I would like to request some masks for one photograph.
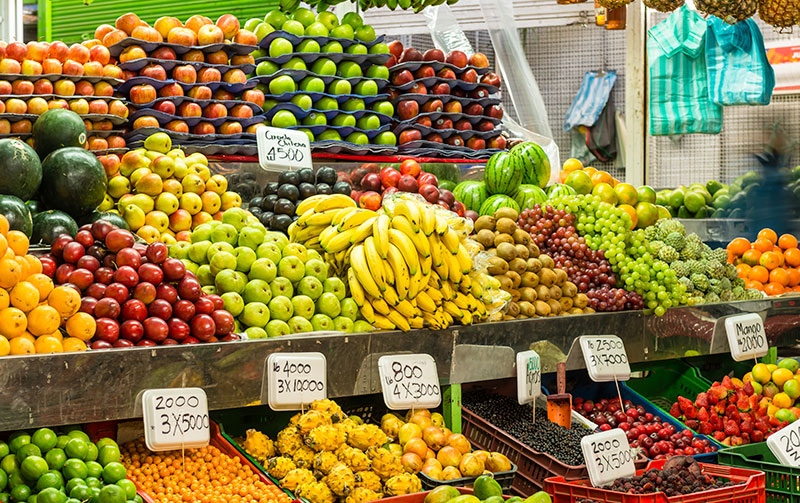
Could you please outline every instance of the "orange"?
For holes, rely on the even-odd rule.
[[[34,273],[25,280],[32,284],[37,288],[39,295],[40,300],[45,300],[53,289],[54,285],[53,281],[49,277],[44,274],[40,273]]]
[[[39,304],[39,293],[37,287],[28,282],[22,281],[17,284],[10,292],[10,297],[11,305],[27,313]]]
[[[761,282],[752,280],[746,280],[745,283],[745,288],[751,289],[755,289],[760,291],[763,290],[763,285]]]
[[[581,170],[584,168],[583,163],[579,160],[574,158],[570,158],[565,161],[563,165],[562,170],[567,173],[577,170]]]
[[[10,227],[9,223],[5,216],[4,215],[0,215],[0,235],[6,236],[9,231]]]
[[[89,341],[94,336],[96,328],[96,323],[94,318],[90,314],[83,312],[77,312],[67,319],[66,329],[69,336],[85,341]]]
[[[13,258],[20,266],[20,281],[26,280],[29,275],[31,274],[30,267],[28,262],[25,258],[25,256],[16,256]]]
[[[5,256],[6,252],[8,249],[8,243],[6,238],[2,235],[0,235],[0,257]]]
[[[759,260],[759,264],[769,270],[775,269],[780,266],[780,260],[778,254],[772,251],[769,251],[762,254]]]
[[[758,265],[753,267],[750,271],[748,276],[750,280],[758,281],[759,282],[764,283],[768,282],[769,278],[769,272],[764,266]]]
[[[790,234],[784,234],[779,237],[777,244],[783,249],[797,248],[798,243],[796,237]]]
[[[774,296],[784,294],[785,290],[784,286],[778,283],[774,283],[770,282],[764,288],[765,293],[770,296]]]
[[[10,346],[9,342],[7,338],[3,336],[0,336],[0,356],[6,356],[10,354]]]
[[[564,171],[560,171],[559,174],[559,183],[563,183],[562,184],[565,182],[566,178],[569,173]]]
[[[656,223],[658,217],[658,209],[652,203],[644,202],[639,202],[636,206],[636,210],[638,218],[637,228],[645,228]]]
[[[617,193],[619,200],[620,204],[624,204],[635,205],[638,201],[638,193],[636,189],[633,185],[626,183],[619,183],[613,188]]]
[[[81,303],[80,294],[74,289],[70,287],[60,286],[53,289],[48,298],[48,303],[57,310],[59,314],[62,318],[66,318],[78,312]]]
[[[613,177],[607,172],[601,170],[591,175],[591,180],[594,185],[601,183],[606,183],[610,185],[613,181]]]
[[[591,177],[592,175],[598,171],[596,168],[590,166],[584,168],[583,171]]]
[[[62,343],[54,337],[50,336],[41,336],[36,339],[34,346],[37,354],[59,353],[63,351]]]
[[[800,270],[793,268],[789,268],[785,270],[787,270],[788,278],[788,286],[792,287],[797,286],[800,282]]]
[[[630,216],[631,220],[631,225],[630,230],[634,229],[638,223],[638,214],[635,208],[628,204],[620,204],[618,207],[626,212]]]
[[[731,252],[735,255],[740,256],[744,253],[751,248],[751,243],[745,238],[736,238],[730,242],[727,247],[727,250]]]
[[[50,334],[58,330],[61,320],[58,311],[54,308],[48,305],[42,305],[33,309],[28,315],[28,331],[35,336],[41,336],[46,334]]]
[[[22,335],[27,328],[27,319],[24,313],[18,309],[13,307],[9,307],[0,311],[0,335],[3,335],[9,338],[13,338]]]
[[[774,247],[774,243],[768,239],[762,238],[758,238],[753,244],[753,248],[763,253],[765,252],[772,251]]]
[[[10,354],[12,355],[16,355],[35,354],[36,352],[34,342],[33,342],[26,338],[20,337],[9,340]]]
[[[745,252],[742,256],[743,262],[748,265],[753,266],[757,265],[761,256],[761,251],[754,249],[750,249]]]
[[[758,233],[757,238],[760,239],[765,239],[769,241],[774,244],[777,243],[778,239],[776,232],[769,228],[764,228]]]
[[[790,266],[795,267],[800,266],[800,249],[795,247],[784,250],[784,259],[786,264]]]
[[[0,288],[10,289],[20,281],[22,272],[22,268],[19,263],[12,259],[6,257],[1,259],[0,260]]]
[[[565,184],[571,187],[579,194],[590,194],[593,187],[592,178],[583,171],[574,171],[569,173],[565,181]]]
[[[777,268],[770,271],[769,277],[770,283],[777,283],[783,286],[787,286],[789,282],[789,274],[786,269],[781,268]]]
[[[9,247],[13,250],[15,254],[19,256],[23,256],[27,254],[29,246],[29,241],[27,237],[22,231],[12,230],[8,232],[7,238]]]
[[[62,341],[62,347],[64,352],[71,352],[86,351],[87,347],[84,341],[74,337],[68,337]]]
[[[778,256],[779,264],[779,266],[783,266],[785,262],[783,251],[781,248],[777,246],[773,248],[773,252]]]
[[[749,265],[743,263],[736,265],[737,272],[737,276],[740,278],[746,279],[747,278],[751,268]]]
[[[55,338],[60,341],[63,341],[63,337],[64,338],[60,330],[56,329],[56,330],[49,334],[45,334]]]
[[[29,254],[25,255],[25,259],[28,263],[30,270],[30,274],[38,274],[42,272],[42,265],[40,261],[36,256]]]

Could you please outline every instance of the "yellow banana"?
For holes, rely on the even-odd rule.
[[[450,282],[443,282],[441,286],[441,293],[443,298],[443,302],[450,300],[454,297],[455,292],[454,292]]]
[[[420,268],[423,275],[429,275],[431,271],[432,262],[432,258],[430,256],[426,257],[420,258]]]
[[[462,276],[461,267],[455,255],[450,254],[445,252],[444,254],[445,262],[447,263],[448,273],[449,275],[448,280],[454,284],[458,284],[461,280]]]
[[[403,259],[402,252],[394,245],[390,243],[387,260],[393,271],[395,280],[395,285],[399,298],[403,299],[407,297],[408,289],[409,291],[410,275],[406,261]]]
[[[432,259],[432,265],[435,267],[440,267],[443,261],[443,257],[442,252],[440,246],[440,240],[438,234],[431,234],[428,238],[430,246],[430,251]]]
[[[455,318],[461,318],[462,314],[461,310],[458,307],[453,301],[445,301],[443,304],[443,308],[446,313],[448,313]]]
[[[436,309],[436,304],[426,291],[422,291],[417,293],[416,301],[419,308],[424,312],[434,312]]]
[[[385,315],[375,314],[375,321],[371,323],[378,329],[383,330],[392,330],[396,328],[395,324],[390,321]]]
[[[408,266],[409,274],[416,274],[419,267],[419,257],[415,247],[410,237],[396,229],[389,229],[389,241],[399,249]]]
[[[413,227],[414,233],[420,230],[420,211],[418,203],[407,201],[401,201],[396,204],[394,210],[394,216],[406,216]]]
[[[289,238],[290,241],[295,242],[295,238],[297,231],[297,221],[295,221],[291,223],[287,229],[287,234]]]
[[[457,292],[454,299],[455,304],[461,309],[471,309],[471,303],[466,295],[459,292]]]
[[[420,229],[426,236],[430,236],[434,232],[435,228],[435,212],[433,206],[430,204],[424,204],[419,206],[420,214]]]
[[[422,289],[423,285],[421,282],[423,277],[421,271],[418,269],[416,273],[411,276],[409,286],[408,294],[408,298],[414,298],[421,289]]]
[[[305,225],[310,226],[315,225],[320,226],[325,225],[329,225],[333,219],[333,217],[341,210],[337,209],[332,209],[322,212],[318,212],[312,215],[304,220]]]
[[[409,320],[409,324],[411,328],[416,329],[420,329],[424,327],[424,319],[420,316],[416,316],[410,319]]]
[[[305,213],[309,210],[314,208],[318,203],[329,195],[323,194],[318,194],[305,199],[298,204],[296,208],[296,215],[301,215]]]
[[[338,226],[342,221],[350,215],[356,212],[360,211],[360,208],[355,208],[349,207],[351,208],[344,208],[339,210],[332,220],[330,225],[334,226]]]
[[[395,278],[394,271],[388,261],[389,260],[382,260],[384,271],[384,276],[386,280],[387,285],[395,285]],[[374,241],[374,235],[373,238]]]
[[[321,247],[319,243],[319,240],[317,236],[311,238],[304,242],[304,246],[307,248],[316,249],[314,250],[321,251]]]
[[[365,221],[358,226],[352,229],[355,231],[351,237],[351,244],[361,243],[369,236],[371,236],[373,223],[377,217],[372,217]]]
[[[472,268],[472,259],[466,249],[463,245],[459,245],[458,251],[456,256],[461,267],[462,274],[468,274]]]
[[[430,254],[430,244],[427,237],[422,232],[414,230],[406,216],[395,216],[392,220],[392,227],[399,230],[410,237],[416,248],[419,255],[423,257],[428,257]]]
[[[337,234],[326,241],[321,241],[322,248],[331,253],[337,253],[347,249],[347,248],[351,246],[351,238],[357,229],[352,229]]]
[[[386,259],[388,251],[389,237],[389,227],[391,220],[387,214],[380,214],[377,219],[373,223],[373,236],[375,239],[375,245],[378,252],[382,258]]]
[[[314,208],[317,213],[323,212],[330,209],[338,209],[352,207],[356,207],[356,202],[347,195],[341,194],[334,194],[332,195],[327,195],[316,204]]]
[[[393,287],[387,285],[383,293],[383,297],[390,306],[396,306],[400,301],[400,300],[396,291]]]
[[[437,266],[434,259],[433,266],[434,270],[439,276],[441,280],[445,281],[449,279],[449,263],[446,257],[449,253],[444,249],[444,245],[440,243],[436,243],[439,249],[439,254],[441,259],[441,263]]]
[[[394,306],[396,310],[402,314],[408,319],[414,317],[416,314],[416,308],[407,300],[402,300]]]
[[[336,227],[331,226],[327,226],[322,231],[319,236],[320,242],[324,244],[330,239],[337,235],[338,231]]]
[[[404,331],[410,330],[410,326],[408,320],[408,318],[401,313],[394,309],[390,309],[390,311],[387,317],[396,327]]]
[[[361,307],[360,305],[360,310],[361,314],[368,323],[373,324],[375,320],[375,314],[374,310],[372,306],[369,302],[365,302]]]
[[[290,234],[290,240],[294,242],[301,243],[305,243],[313,238],[317,238],[318,243],[321,236],[321,232],[330,227],[324,226],[309,226],[301,228],[297,228],[296,227],[293,238]]]
[[[370,235],[363,243],[363,247],[367,264],[371,275],[382,292],[386,290],[386,280],[384,274],[383,261],[379,256],[374,247],[373,239]]]
[[[458,235],[456,231],[450,228],[448,228],[446,232],[442,235],[441,241],[449,252],[454,255],[458,253],[458,250],[460,242]]]
[[[377,212],[366,209],[358,209],[344,218],[339,226],[340,231],[359,226],[366,221],[373,217],[377,216]]]
[[[381,299],[373,299],[371,302],[372,307],[376,312],[381,314],[385,316],[389,313],[389,306],[385,300]]]
[[[435,232],[441,236],[447,231],[449,227],[447,218],[441,215],[436,214]]]
[[[443,298],[441,293],[438,289],[428,287],[430,288],[426,289],[424,293],[430,297],[435,303],[441,303]]]
[[[351,269],[353,269],[355,275],[365,292],[380,300],[381,296],[381,292],[380,289],[371,275],[364,252],[363,245],[360,244],[355,246],[351,252],[350,257]]]
[[[356,303],[359,307],[363,307],[366,303],[365,302],[365,295],[364,291],[362,287],[358,281],[352,268],[348,268],[347,275],[348,283],[350,290],[351,296]]]

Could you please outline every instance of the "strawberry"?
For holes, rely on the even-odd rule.
[[[689,419],[683,422],[688,427],[694,431],[697,431],[699,427],[699,422],[695,419]]]
[[[701,408],[706,408],[709,406],[708,397],[707,393],[704,392],[699,394],[698,395],[695,401],[695,404],[698,409]]]
[[[746,433],[742,433],[741,436],[744,444],[748,444],[751,442],[750,438],[750,434]]]
[[[698,433],[705,435],[711,435],[713,432],[713,428],[711,424],[707,422],[704,422],[700,424],[700,425]]]
[[[770,428],[768,421],[763,418],[761,418],[757,420],[755,424],[755,428],[763,433],[765,433],[769,432]]]
[[[736,389],[734,384],[731,380],[729,376],[725,376],[721,382],[721,386],[728,390],[732,390]]]
[[[721,442],[722,440],[726,438],[726,435],[721,431],[715,431],[713,435],[714,439]]]
[[[678,403],[681,410],[686,414],[690,409],[694,409],[694,406],[692,402],[686,398],[682,397],[683,396],[678,396]]]
[[[764,439],[764,432],[761,431],[757,429],[750,433],[750,438],[751,442],[755,443],[762,442]]]
[[[754,428],[753,423],[749,420],[743,420],[740,425],[740,431],[744,433],[748,433],[748,434],[752,432]]]
[[[737,400],[736,394],[730,393],[727,398],[727,403],[730,404],[735,404]]]
[[[753,421],[751,414],[746,412],[742,412],[741,414],[740,412],[740,418],[742,422],[747,421]]]
[[[752,384],[749,380],[748,382],[744,384],[743,391],[748,395],[754,395],[755,392]]]
[[[733,446],[738,446],[743,444],[743,440],[742,438],[738,436],[733,436],[735,437],[732,437],[730,445]]]
[[[725,415],[726,407],[726,403],[724,402],[720,402],[715,405],[714,408],[719,415]]]
[[[678,417],[682,416],[682,412],[680,407],[678,403],[674,403],[670,409],[669,414],[674,417]]]
[[[756,410],[759,408],[758,404],[760,400],[760,395],[754,394],[749,397],[750,402],[751,410]]]
[[[781,423],[778,419],[773,416],[770,416],[768,420],[769,421],[769,425],[776,428],[780,426],[782,424]]]
[[[709,414],[706,408],[704,407],[703,407],[698,411],[697,418],[699,421],[704,422],[709,420]]]
[[[738,409],[737,409],[736,405],[728,405],[725,410],[725,414],[724,415],[729,418],[735,413],[738,413]]]
[[[734,421],[728,421],[725,425],[724,432],[726,435],[731,436],[735,436],[739,435],[740,431],[739,427],[737,425]]]
[[[709,419],[710,423],[715,430],[722,430],[724,426],[724,424],[723,420],[720,416],[714,415]]]

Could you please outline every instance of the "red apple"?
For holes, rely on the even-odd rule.
[[[449,84],[445,83],[439,83],[434,85],[431,89],[431,94],[440,95],[447,95],[451,93],[451,88]]]
[[[478,77],[477,72],[473,69],[468,69],[462,73],[460,77],[463,82],[470,83],[478,83]]]
[[[439,49],[430,49],[425,52],[423,56],[423,60],[428,61],[432,61],[445,62],[445,56],[443,51]]]
[[[416,178],[408,174],[406,174],[401,176],[397,182],[396,186],[398,190],[405,192],[416,193],[419,187]]]
[[[426,86],[419,82],[415,82],[412,86],[408,91],[409,93],[420,94],[427,94],[427,90]]]
[[[120,327],[120,337],[126,340],[130,341],[134,344],[141,340],[144,335],[144,327],[140,321],[132,319],[125,320]]]
[[[367,191],[362,194],[359,199],[359,205],[361,208],[370,209],[374,211],[380,208],[382,200],[381,195],[374,191]]]
[[[401,70],[401,71],[393,75],[391,81],[393,85],[397,86],[401,86],[410,82],[414,80],[414,76],[412,74],[409,70]]]
[[[390,52],[394,57],[399,59],[404,49],[402,43],[397,40],[395,40],[388,43],[388,47]]]
[[[408,48],[404,50],[398,59],[399,63],[402,63],[410,61],[419,61],[423,60],[423,56],[417,49],[413,48]]]
[[[453,125],[455,129],[460,130],[472,130],[472,126],[470,122],[466,119],[461,119],[456,121]]]
[[[146,318],[143,323],[145,337],[154,342],[159,343],[164,341],[169,336],[169,328],[167,322],[163,319],[154,317]]]
[[[381,178],[379,174],[373,173],[369,173],[363,177],[360,184],[362,189],[365,191],[376,191],[380,190],[381,184]]]
[[[476,125],[475,129],[479,131],[489,131],[493,130],[495,126],[494,125],[491,121],[487,120],[482,120]]]
[[[502,84],[499,76],[495,72],[491,72],[482,76],[480,80],[481,83],[498,87]]]
[[[469,64],[475,67],[482,68],[488,68],[489,64],[487,57],[482,53],[476,51],[469,59]]]
[[[471,103],[465,107],[463,111],[466,115],[477,116],[483,115],[484,111],[484,107],[478,103]]]
[[[95,338],[108,343],[114,343],[119,337],[119,332],[120,328],[117,321],[109,318],[101,318],[96,320]]]
[[[446,62],[451,64],[459,68],[464,68],[468,63],[468,59],[465,53],[461,51],[456,50],[449,53],[446,58]]]
[[[502,135],[498,135],[498,136],[491,138],[487,141],[487,147],[491,149],[501,149],[501,150],[506,148],[506,139]]]
[[[381,182],[383,187],[396,187],[399,180],[401,176],[400,172],[393,168],[387,166],[381,170]]]
[[[431,128],[432,126],[432,122],[430,118],[431,117],[423,116],[418,118],[415,122],[415,123],[425,127]]]
[[[465,145],[469,148],[476,150],[482,150],[486,148],[485,140],[477,136],[473,136],[466,141]]]
[[[216,336],[224,336],[233,332],[235,325],[233,316],[228,312],[224,310],[216,310],[211,313],[211,316],[216,328],[215,333]]]
[[[426,142],[427,141],[439,143],[444,143],[443,139],[441,135],[437,133],[431,133],[425,137]]]
[[[414,77],[417,79],[435,77],[436,73],[433,67],[429,65],[423,65],[414,72]]]
[[[209,341],[213,337],[216,332],[216,327],[213,319],[210,315],[204,314],[199,314],[192,318],[190,323],[191,333],[194,337],[201,341]]]
[[[414,141],[421,140],[422,137],[421,132],[415,129],[409,129],[400,133],[398,140],[398,143],[402,145],[403,144],[408,143]]]
[[[422,105],[421,110],[424,113],[440,112],[443,111],[444,106],[442,101],[438,99],[433,100],[429,101]]]
[[[462,106],[460,102],[455,100],[449,102],[444,105],[444,111],[450,113],[462,113]]]
[[[426,172],[421,172],[418,178],[418,182],[421,186],[425,184],[429,184],[438,187],[438,180],[436,176],[430,173]]]
[[[401,120],[407,120],[411,119],[415,117],[419,114],[419,104],[414,100],[404,100],[398,103],[397,112]]]
[[[449,68],[444,68],[438,71],[437,74],[438,78],[447,79],[455,80],[456,78],[455,72],[451,69]]]
[[[498,105],[490,105],[485,111],[486,115],[493,118],[497,119],[501,119],[503,116],[503,112],[502,108]]]
[[[434,122],[433,127],[436,129],[453,129],[453,123],[451,119],[443,117],[441,117]]]
[[[439,199],[439,191],[437,187],[433,185],[429,184],[420,185],[419,190],[419,194],[427,201],[431,203],[436,203]]]

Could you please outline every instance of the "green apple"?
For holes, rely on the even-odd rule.
[[[313,259],[322,260],[321,256],[317,250],[311,248],[307,248],[306,255],[306,263],[308,263],[308,261]],[[308,273],[308,264],[307,266],[307,275]],[[326,267],[326,272],[327,270],[327,265]]]
[[[389,54],[390,52],[389,48],[387,44],[381,42],[381,43],[374,44],[373,46],[369,48],[369,53],[372,54]]]
[[[244,291],[246,281],[235,271],[231,269],[225,269],[215,276],[215,286],[218,292],[234,292],[240,294]]]
[[[301,70],[307,70],[307,67],[305,61],[298,57],[294,57],[282,65],[282,69]]]
[[[254,60],[257,60],[268,56],[268,51],[262,48],[259,48],[250,53]]]
[[[259,279],[250,280],[245,286],[243,293],[243,299],[245,303],[258,302],[264,303],[266,305],[272,298],[272,292],[270,286],[266,281]]]
[[[281,27],[282,30],[299,37],[304,35],[305,26],[300,22],[296,20],[287,20]]]
[[[250,18],[244,23],[243,28],[251,32],[254,32],[256,28],[259,24],[263,22],[261,19],[257,18]]]
[[[270,42],[269,47],[269,56],[275,58],[283,55],[284,54],[288,54],[293,52],[293,47],[292,43],[288,40],[281,37],[277,37]]]
[[[245,226],[249,215],[247,211],[239,207],[234,207],[225,211],[222,215],[222,223],[234,226],[237,232]]]
[[[325,37],[329,36],[330,31],[325,25],[319,22],[315,22],[305,27],[305,35],[315,37]]]
[[[307,39],[302,41],[296,48],[296,52],[301,53],[320,53],[320,48],[319,43],[314,40]]]
[[[190,245],[188,252],[188,256],[189,260],[198,264],[204,264],[208,262],[207,256],[207,252],[210,247],[213,243],[210,241],[199,241]]]
[[[379,101],[372,104],[370,108],[377,113],[381,113],[390,117],[394,115],[394,107],[391,102],[387,101]]]
[[[304,27],[308,27],[316,21],[316,15],[309,9],[300,7],[300,8],[295,9],[292,15],[293,19],[302,23]]]
[[[313,326],[309,320],[300,316],[294,316],[288,321],[288,325],[293,333],[305,333],[313,331]]]
[[[353,333],[362,333],[374,331],[374,327],[369,323],[363,320],[357,320],[354,324]]]
[[[304,110],[310,110],[313,104],[311,97],[306,94],[298,94],[292,97],[291,102],[299,107]]]
[[[314,62],[314,63],[311,67],[312,72],[318,75],[328,76],[332,76],[336,74],[337,68],[336,64],[330,59],[326,58],[320,58]]]
[[[335,27],[339,25],[339,21],[336,15],[332,12],[323,10],[317,14],[317,21],[324,25],[330,30]]]
[[[360,310],[354,299],[349,297],[344,299],[340,302],[341,310],[341,316],[347,317],[353,321],[357,320]]]
[[[377,79],[389,79],[389,71],[387,67],[383,65],[371,65],[367,70],[366,75],[367,77]]]
[[[306,92],[315,92],[320,93],[325,91],[325,85],[323,80],[317,77],[307,76],[300,82],[299,87],[300,90]]]
[[[368,54],[368,50],[366,46],[362,44],[353,44],[346,49],[346,53],[349,54],[360,55],[364,55]]]
[[[202,292],[207,295],[216,295],[217,291],[215,285],[206,285],[201,287]]]
[[[279,276],[289,279],[293,283],[299,282],[305,276],[305,266],[300,258],[293,256],[285,256],[278,264],[278,272]]]
[[[268,61],[261,61],[256,67],[256,76],[264,76],[271,75],[278,71],[279,69],[278,65],[272,62]]]
[[[267,35],[275,30],[270,24],[262,22],[258,24],[253,32],[259,41],[265,38]]]
[[[273,108],[278,105],[278,101],[274,99],[266,99],[264,104],[261,108],[265,111],[267,111]],[[267,85],[264,85],[264,89],[260,89],[263,93],[268,95],[269,94],[269,90]],[[263,84],[258,84],[261,85]]]
[[[252,248],[239,246],[235,249],[233,254],[236,258],[237,263],[235,269],[244,273],[248,273],[253,263],[256,261],[257,257],[256,252]]]
[[[334,117],[332,121],[332,125],[341,127],[343,126],[354,127],[356,124],[356,120],[353,115],[345,114],[339,114]]]
[[[365,109],[365,104],[363,99],[357,98],[349,98],[342,104],[341,109],[345,111],[359,111]]]
[[[308,126],[327,125],[327,120],[324,114],[315,112],[312,112],[302,120],[302,124]]]
[[[337,297],[337,295],[331,292],[324,292],[316,301],[316,311],[332,318],[339,316],[341,310],[340,301]]]
[[[327,130],[320,133],[317,137],[319,141],[329,140],[336,141],[341,141],[341,137],[339,133],[335,130]]]
[[[374,96],[378,94],[378,87],[377,83],[373,80],[364,80],[356,84],[354,91],[356,95],[367,96]]]
[[[225,242],[232,245],[237,243],[238,236],[236,227],[230,224],[221,224],[214,228],[211,235],[211,239],[214,243],[221,242]]]
[[[249,326],[261,327],[265,327],[270,320],[272,314],[269,308],[263,302],[247,302],[239,318],[245,324]]]
[[[285,93],[292,92],[296,90],[295,82],[289,75],[283,75],[278,77],[271,80],[269,84],[269,89],[271,94],[278,95]]]
[[[225,251],[219,251],[210,258],[210,270],[212,275],[215,276],[223,270],[230,269],[236,269],[237,261],[236,257],[232,253]]]
[[[331,97],[325,96],[316,101],[314,107],[319,110],[336,110],[339,108],[338,103],[336,99]]]
[[[244,308],[244,303],[243,299],[241,295],[235,292],[226,292],[221,295],[224,305],[224,309],[229,312],[235,317],[239,316]]]
[[[344,50],[340,42],[334,40],[327,43],[321,48],[321,52],[326,53],[343,53]]]
[[[330,34],[332,37],[352,40],[354,37],[354,31],[353,27],[347,24],[342,24],[330,30]]]
[[[379,117],[373,114],[364,114],[357,122],[357,127],[364,130],[374,130],[379,129],[381,125]],[[241,236],[240,239],[241,242]]]
[[[315,278],[322,282],[328,277],[328,265],[319,258],[310,256],[312,251],[316,252],[316,250],[308,250],[307,259],[305,265],[305,272],[306,276],[310,276]]]
[[[306,134],[309,138],[309,142],[313,142],[315,141],[315,137],[313,133],[310,129],[306,128],[298,128],[297,130],[302,132]]]
[[[294,315],[303,317],[310,320],[314,313],[315,307],[314,300],[305,295],[296,295],[291,299]]]
[[[375,31],[372,26],[368,25],[364,25],[357,28],[356,29],[354,34],[356,39],[365,42],[371,42],[375,40],[376,36]]]
[[[252,264],[248,273],[249,280],[262,280],[266,282],[272,282],[277,276],[277,267],[271,259],[265,257],[256,259]]]
[[[323,292],[328,293],[333,293],[336,297],[338,301],[344,300],[345,296],[346,288],[344,282],[337,277],[328,277],[323,282]]]
[[[343,16],[342,20],[342,24],[346,24],[351,26],[351,27],[355,28],[359,27],[363,25],[363,18],[356,12],[348,12]]]
[[[260,244],[256,250],[258,258],[269,258],[272,262],[277,263],[280,259],[282,257],[281,253],[281,249],[276,243],[264,241]],[[269,230],[265,235],[269,234]]]
[[[268,338],[267,332],[263,328],[259,327],[250,327],[243,331],[247,336],[247,338],[251,340],[264,339]]]
[[[216,242],[211,245],[208,249],[207,254],[207,259],[209,264],[215,254],[223,251],[232,254],[234,249],[234,246],[227,242]]]
[[[354,321],[350,318],[345,316],[336,316],[333,320],[334,329],[342,332],[349,333],[353,332],[354,325]]]
[[[397,139],[394,133],[390,131],[386,131],[377,135],[373,140],[374,143],[380,145],[396,145]]]
[[[297,120],[293,113],[287,110],[282,110],[273,115],[271,122],[274,127],[282,128],[286,128],[297,125]]]
[[[282,296],[276,296],[271,299],[269,303],[269,312],[270,318],[285,321],[289,320],[293,315],[293,306],[291,301],[288,297]]]
[[[337,76],[344,78],[359,77],[363,76],[363,74],[360,66],[358,63],[351,61],[344,61],[339,63],[337,72]]]
[[[297,243],[290,243],[283,247],[282,254],[283,258],[291,256],[298,257],[304,264],[307,259],[307,248],[301,244]]]
[[[291,329],[288,324],[284,321],[280,320],[271,320],[266,327],[266,332],[269,338],[270,338],[288,335],[292,333]]]
[[[286,278],[278,276],[270,284],[271,291],[273,297],[284,296],[290,298],[293,296],[294,292],[292,282]]]
[[[336,79],[331,82],[328,86],[327,91],[329,94],[340,95],[350,94],[352,89],[350,82],[346,80],[340,79]]]
[[[201,285],[201,286],[212,285],[214,284],[215,274],[212,273],[210,265],[204,264],[198,267],[196,274],[197,278]]]
[[[274,29],[280,29],[287,20],[287,16],[279,10],[276,9],[271,11],[265,16],[264,21],[270,24]]]
[[[177,242],[169,246],[168,256],[172,258],[183,259],[188,259],[188,251],[192,243],[185,241],[177,241]]]
[[[332,319],[328,316],[324,314],[319,313],[312,316],[311,323],[314,331],[333,331],[333,323]]]
[[[255,250],[263,243],[265,231],[248,223],[248,225],[241,229],[238,234],[238,246],[243,247],[247,247],[253,250]]]
[[[302,295],[306,296],[315,301],[323,294],[323,286],[321,281],[317,278],[313,276],[306,276],[298,283],[297,292]]]
[[[187,259],[182,259],[182,261],[185,265],[186,269],[194,274],[196,274],[199,266],[193,262]]]
[[[270,242],[275,243],[278,247],[279,251],[281,251],[289,241],[287,235],[280,232],[274,231],[270,231],[265,234],[265,244]]]
[[[345,137],[344,141],[355,144],[361,145],[365,145],[369,144],[369,139],[365,133],[359,132],[354,132]]]

